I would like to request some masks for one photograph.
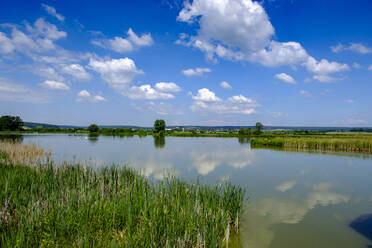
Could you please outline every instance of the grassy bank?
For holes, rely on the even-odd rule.
[[[213,187],[196,182],[188,183],[172,177],[154,183],[128,167],[112,167],[95,170],[79,165],[71,165],[67,164],[56,166],[51,162],[36,166],[34,161],[39,161],[39,153],[34,153],[35,147],[22,148],[27,151],[19,153],[4,149],[0,145],[0,247],[41,247],[48,246],[79,247],[83,246],[114,247],[224,247],[231,233],[239,230],[239,218],[243,202],[244,192],[242,188],[227,183]],[[26,162],[15,157],[28,153],[33,156]],[[14,145],[13,150],[19,149],[19,145]],[[7,144],[8,149],[13,144]]]
[[[345,135],[339,136],[330,134],[330,135],[321,136],[313,137],[285,137],[263,138],[255,138],[251,140],[251,146],[254,148],[267,147],[286,148],[290,149],[307,150],[334,151],[353,152],[372,153],[372,135],[351,135],[347,136]]]

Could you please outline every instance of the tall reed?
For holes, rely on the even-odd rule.
[[[244,190],[240,187],[228,183],[212,186],[204,185],[198,182],[188,183],[174,177],[168,177],[162,181],[154,182],[127,167],[108,167],[96,170],[80,165],[64,164],[56,167],[52,162],[34,167],[0,162],[0,247],[80,247],[84,246],[95,247],[224,247],[231,231],[237,232],[244,198]]]
[[[256,138],[251,141],[252,147],[275,147],[296,149],[303,150],[325,150],[336,151],[353,152],[357,152],[372,153],[372,136],[370,135],[368,136],[361,136],[339,137],[341,138],[335,137],[287,137],[265,138]]]

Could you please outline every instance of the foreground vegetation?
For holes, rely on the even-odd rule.
[[[253,148],[268,147],[289,149],[306,150],[334,151],[355,152],[368,153],[372,153],[372,135],[364,135],[360,134],[358,135],[352,134],[346,135],[328,134],[329,135],[317,136],[303,136],[293,137],[289,136],[285,137],[258,137],[251,140],[251,145]]]
[[[83,246],[114,247],[224,247],[228,242],[231,233],[238,231],[244,195],[243,189],[228,183],[212,187],[198,183],[187,183],[171,176],[161,181],[153,182],[127,167],[111,167],[95,170],[79,165],[66,164],[55,166],[50,160],[36,166],[35,161],[40,161],[40,152],[36,146],[23,146],[11,144],[0,144],[0,247],[33,247],[58,246],[79,247]],[[22,156],[29,156],[28,162],[23,160]]]

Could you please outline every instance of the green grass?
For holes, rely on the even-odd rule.
[[[251,140],[251,145],[253,148],[266,147],[287,148],[289,149],[308,150],[335,151],[351,152],[372,153],[372,135],[364,135],[360,134],[358,135],[338,135],[330,134],[328,135],[303,137],[305,136],[293,137],[284,137],[262,138],[255,138]]]
[[[224,247],[231,232],[237,232],[244,198],[244,191],[241,187],[226,183],[214,186],[203,185],[198,182],[188,183],[173,177],[157,182],[153,182],[127,167],[112,167],[95,170],[78,165],[68,165],[56,166],[51,163],[38,166],[27,166],[15,165],[2,161],[0,167],[0,247],[140,247]]]

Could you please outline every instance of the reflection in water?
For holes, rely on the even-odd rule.
[[[248,144],[250,141],[249,137],[242,136],[238,136],[238,142],[243,145],[244,144]]]
[[[311,247],[365,248],[366,240],[347,225],[351,220],[364,213],[369,213],[372,208],[371,181],[372,170],[371,161],[372,155],[366,155],[339,153],[326,153],[284,152],[265,149],[251,149],[249,145],[240,145],[247,141],[241,138],[238,144],[237,138],[193,138],[167,137],[167,147],[163,136],[140,138],[136,136],[130,138],[124,137],[100,136],[99,140],[91,141],[85,136],[49,135],[25,135],[23,142],[40,144],[44,149],[52,149],[55,162],[72,161],[75,154],[78,161],[93,161],[98,166],[127,164],[152,179],[163,179],[166,172],[175,174],[186,180],[194,180],[198,178],[204,183],[213,184],[226,181],[246,187],[249,199],[242,217],[242,228],[236,242],[241,242],[243,247],[267,247],[276,248]],[[94,141],[94,146],[88,143]]]
[[[157,148],[164,148],[165,144],[165,139],[164,135],[155,135],[153,136],[154,140],[154,146]]]
[[[321,206],[336,205],[342,203],[346,203],[350,201],[350,197],[348,196],[332,192],[333,185],[330,183],[320,183],[313,186],[304,199],[276,197],[270,197],[259,199],[249,204],[248,205],[243,218],[242,238],[247,240],[243,240],[244,247],[259,248],[269,247],[275,235],[273,230],[275,224],[296,224],[301,222],[309,211],[317,206]]]
[[[99,135],[97,134],[89,134],[88,136],[88,140],[91,141],[89,142],[93,144],[97,142],[99,138]]]
[[[294,180],[290,181],[287,181],[281,184],[276,187],[277,190],[283,192],[290,190],[296,183],[296,181]]]
[[[23,135],[13,134],[0,134],[0,141],[12,142],[21,143],[23,142]]]
[[[214,150],[210,150],[202,149],[196,150],[191,153],[192,162],[192,166],[196,169],[199,174],[204,176],[214,171],[216,167],[223,165],[230,166],[234,168],[243,168],[253,163],[254,157],[254,152],[248,148],[233,150],[229,150],[222,147],[219,148]]]

